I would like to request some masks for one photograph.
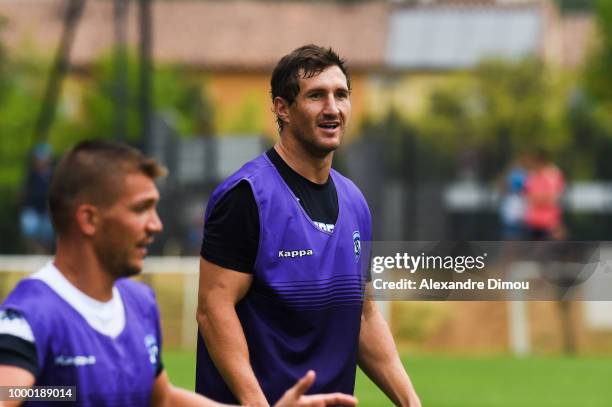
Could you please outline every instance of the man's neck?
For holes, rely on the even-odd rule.
[[[104,270],[91,248],[87,247],[81,247],[77,250],[74,246],[67,242],[58,242],[54,265],[64,276],[71,284],[86,295],[99,301],[105,302],[112,299],[112,291],[115,280],[109,273]]]
[[[290,167],[296,172],[313,183],[324,184],[328,180],[332,162],[333,151],[323,157],[317,157],[304,150],[293,138],[287,137],[281,137],[280,141],[274,146],[275,150],[285,162]]]

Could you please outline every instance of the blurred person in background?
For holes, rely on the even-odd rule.
[[[50,185],[53,172],[53,157],[51,147],[45,143],[40,143],[32,150],[28,172],[22,191],[21,196],[22,207],[20,215],[20,226],[22,235],[25,241],[27,251],[30,253],[41,254],[49,254],[52,252],[54,236],[51,221],[48,213],[47,202],[47,195]]]
[[[564,191],[565,182],[562,172],[551,160],[545,150],[539,149],[531,157],[529,170],[525,185],[525,193],[527,204],[525,219],[530,239],[536,241],[560,241],[567,239],[567,231],[562,220],[561,198]],[[576,354],[576,345],[575,330],[571,316],[571,302],[564,300],[569,288],[580,282],[578,278],[582,268],[577,268],[572,265],[584,263],[585,259],[584,247],[570,242],[560,242],[539,247],[539,254],[544,262],[543,275],[556,286],[563,342],[563,349],[566,354]]]
[[[49,208],[57,236],[57,249],[54,259],[37,272],[19,282],[0,307],[0,386],[75,386],[76,406],[218,406],[220,405],[195,393],[172,386],[162,363],[162,345],[159,312],[154,293],[148,286],[127,278],[141,273],[148,246],[163,229],[156,208],[160,196],[153,180],[166,173],[165,168],[135,149],[126,145],[104,141],[86,141],[80,143],[67,153],[57,167],[49,192]],[[355,405],[355,398],[340,394],[302,396],[315,379],[312,371],[282,395],[278,407],[300,407],[334,405]],[[0,400],[0,405],[19,405],[24,400]],[[58,405],[72,404],[58,399]],[[37,404],[50,405],[49,401]]]
[[[534,152],[530,159],[528,174],[525,183],[525,197],[526,201],[525,224],[528,230],[528,236],[530,240],[563,240],[566,236],[566,231],[562,221],[562,214],[561,199],[564,189],[564,178],[562,172],[550,159],[548,153],[541,149]]]
[[[218,401],[263,406],[278,400],[287,384],[301,376],[306,369],[315,369],[319,378],[312,391],[354,393],[356,364],[399,406],[421,407],[420,401],[398,355],[390,330],[373,300],[364,299],[363,291],[370,255],[361,252],[361,244],[372,240],[371,215],[363,195],[352,182],[331,168],[334,152],[340,145],[351,114],[350,78],[344,62],[333,50],[307,44],[280,59],[272,74],[270,91],[281,138],[274,147],[248,163],[217,187],[208,203],[201,254],[198,311],[199,328],[196,375],[196,391]]]
[[[527,177],[527,171],[525,167],[526,158],[523,156],[516,160],[504,174],[503,178],[500,183],[502,196],[500,208],[500,215],[502,226],[502,240],[521,240],[524,236],[524,226],[526,204],[525,202],[524,189]]]

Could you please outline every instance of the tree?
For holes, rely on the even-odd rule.
[[[39,102],[44,91],[45,81],[45,75],[48,70],[50,58],[41,57],[40,54],[31,52],[32,48],[25,44],[20,49],[20,53],[16,55],[7,53],[4,48],[0,46],[0,215],[0,247],[3,252],[18,250],[19,240],[18,220],[19,216],[19,192],[26,173],[29,154],[34,142],[33,135],[36,121],[39,110]],[[67,121],[65,111],[59,111],[55,118],[58,127],[63,127]]]
[[[33,137],[34,129],[39,109],[39,102],[44,91],[45,83],[44,79],[49,65],[49,59],[30,51],[29,56],[25,58],[26,52],[16,55],[9,55],[5,52],[0,67],[0,188],[7,188],[14,191],[19,185],[24,175],[26,158],[34,143]],[[55,119],[57,124],[62,128],[66,123],[67,118],[64,111],[60,111]]]
[[[172,113],[178,132],[183,135],[204,135],[212,133],[213,108],[205,90],[205,84],[201,78],[190,77],[185,68],[176,65],[158,64],[154,72],[154,88],[153,92],[154,110],[158,112],[162,111]],[[88,78],[84,78],[81,92],[78,131],[80,138],[95,138],[104,137],[113,138],[114,118],[114,68],[112,55],[105,55],[93,64]],[[127,60],[127,75],[126,106],[127,140],[133,143],[140,143],[142,132],[138,106],[138,63],[136,58],[130,54]]]
[[[597,0],[595,4],[597,28],[596,34],[596,41],[587,59],[582,75],[581,84],[574,90],[569,107],[569,120],[575,142],[573,146],[573,160],[577,161],[575,167],[586,165],[595,168],[590,175],[605,179],[612,179],[612,163],[609,158],[612,153],[612,77],[610,73],[612,69],[612,2],[605,0]]]
[[[18,53],[8,53],[0,42],[0,215],[0,246],[4,252],[18,250],[18,240],[13,237],[18,235],[18,193],[24,178],[30,150],[33,146],[33,136],[36,120],[50,67],[51,58],[28,45],[21,46]],[[102,57],[92,65],[87,77],[71,76],[64,84],[64,88],[57,103],[53,122],[49,129],[47,141],[51,144],[56,154],[59,154],[80,140],[88,138],[114,138],[114,74],[111,54]],[[213,112],[211,103],[207,97],[205,83],[201,78],[190,76],[182,67],[165,64],[158,66],[153,74],[154,90],[154,111],[171,112],[179,133],[186,136],[212,133]],[[138,145],[142,145],[137,96],[138,74],[136,58],[130,57],[127,62],[129,66],[127,92],[128,141]]]
[[[597,42],[589,57],[585,68],[584,81],[586,91],[588,96],[594,104],[595,112],[593,112],[612,136],[612,77],[610,73],[612,72],[612,2],[605,0],[597,0],[596,5]]]
[[[479,174],[481,178],[490,180],[500,172],[504,165],[521,153],[539,147],[559,153],[569,145],[570,138],[565,119],[565,88],[559,79],[548,70],[540,60],[533,58],[519,60],[485,60],[469,72],[461,73],[444,85],[437,88],[430,94],[428,111],[416,122],[419,135],[427,140],[450,162],[457,162],[464,152],[479,158]]]

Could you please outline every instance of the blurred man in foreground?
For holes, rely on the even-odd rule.
[[[57,236],[56,258],[30,277],[21,281],[0,307],[0,386],[76,386],[77,405],[94,406],[198,405],[213,406],[218,404],[196,394],[172,386],[164,370],[161,357],[161,336],[159,314],[154,294],[147,286],[125,278],[141,273],[148,246],[163,227],[156,210],[159,195],[153,180],[165,174],[165,169],[133,148],[124,145],[101,141],[90,141],[81,143],[67,153],[56,169],[49,193],[49,208]],[[321,406],[329,404],[355,405],[353,397],[337,394],[332,395],[302,396],[314,380],[314,373],[310,372],[279,400],[279,406]]]

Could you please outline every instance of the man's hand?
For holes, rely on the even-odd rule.
[[[292,387],[286,391],[282,398],[275,404],[275,407],[322,407],[332,405],[354,406],[358,403],[354,397],[341,393],[309,395],[303,395],[314,382],[315,378],[315,372],[311,370]]]

